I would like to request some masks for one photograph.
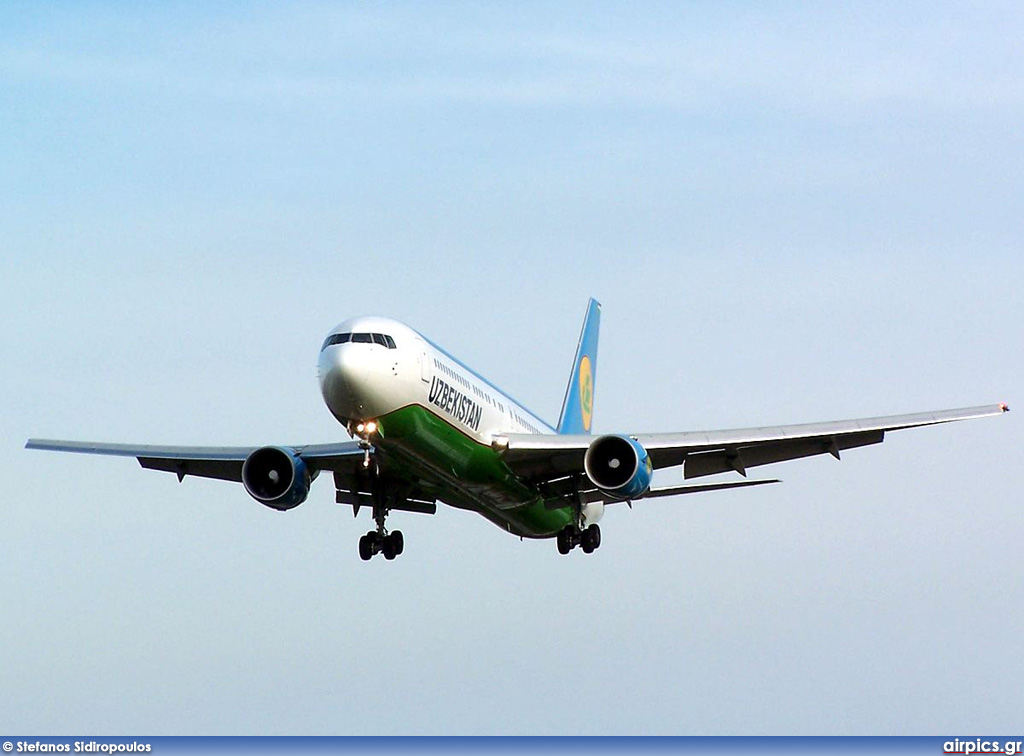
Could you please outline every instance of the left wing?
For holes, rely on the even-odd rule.
[[[39,439],[29,439],[25,448],[34,449],[92,454],[136,457],[143,468],[175,472],[181,481],[186,475],[240,482],[243,464],[248,456],[260,447],[214,447],[134,445]],[[314,472],[329,470],[341,473],[351,473],[361,465],[364,453],[356,441],[344,443],[281,447],[296,453]]]
[[[976,407],[911,414],[817,423],[729,430],[629,435],[644,447],[655,469],[683,465],[686,480],[733,470],[745,476],[747,468],[794,459],[828,453],[839,459],[841,450],[881,443],[886,432],[949,422],[1000,415],[1008,411],[1006,403]],[[583,471],[584,455],[595,437],[587,435],[508,434],[496,437],[493,445],[513,471],[526,478],[540,482],[554,480]]]

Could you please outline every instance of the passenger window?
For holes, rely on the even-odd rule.
[[[371,334],[367,333],[353,333],[351,339],[352,343],[372,343],[372,339]]]

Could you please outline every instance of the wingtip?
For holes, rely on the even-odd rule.
[[[1009,408],[1007,403],[1003,402],[998,404],[998,408],[999,406],[1000,411],[1005,413],[1010,411],[1010,408]]]

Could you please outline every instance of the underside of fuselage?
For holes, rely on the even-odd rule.
[[[533,538],[553,537],[573,521],[572,507],[550,508],[541,495],[512,473],[493,449],[470,438],[425,407],[412,405],[378,418],[375,444],[381,451],[381,474],[397,476],[410,483],[438,491],[436,498],[446,504],[480,514],[502,529],[515,535]]]

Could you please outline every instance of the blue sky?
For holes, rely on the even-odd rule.
[[[595,431],[682,430],[821,420],[1021,400],[1024,16],[1018,4],[574,4],[223,4],[7,3],[0,12],[0,279],[3,503],[0,650],[7,683],[0,697],[0,731],[215,734],[410,733],[928,734],[1020,730],[1022,606],[1021,433],[1017,416],[891,435],[883,446],[775,467],[783,486],[651,502],[607,513],[601,552],[560,558],[552,543],[519,542],[466,512],[395,516],[408,548],[396,563],[359,563],[355,541],[370,525],[333,504],[329,481],[319,481],[305,505],[285,515],[258,506],[238,487],[141,471],[133,462],[24,452],[28,436],[191,444],[323,442],[341,436],[315,386],[316,349],[332,325],[351,315],[377,312],[409,322],[550,420],[555,420],[588,295],[604,302]]]

